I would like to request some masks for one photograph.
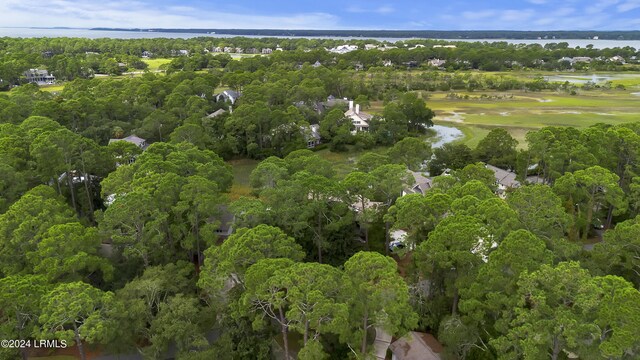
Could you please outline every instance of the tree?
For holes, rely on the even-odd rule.
[[[537,271],[530,273],[523,273],[518,283],[518,303],[514,311],[515,317],[507,331],[504,335],[490,341],[504,358],[521,357],[540,359],[549,357],[553,360],[560,359],[562,352],[572,352],[584,358],[599,352],[601,356],[619,356],[629,350],[637,348],[638,344],[629,331],[640,319],[640,309],[632,299],[637,299],[640,294],[622,279],[613,277],[593,278],[575,262],[563,262],[556,266],[544,265]]]
[[[371,173],[376,179],[376,181],[373,189],[376,199],[382,201],[384,208],[389,209],[398,197],[400,197],[405,187],[412,183],[416,179],[412,179],[412,175],[407,170],[405,166],[393,164],[385,164],[374,169]],[[389,232],[390,222],[385,220],[385,248],[388,249],[390,240]]]
[[[30,190],[22,196],[19,200],[12,204],[6,212],[0,215],[0,271],[5,275],[15,274],[32,271],[25,254],[35,252],[42,237],[50,227],[59,224],[64,224],[78,221],[71,210],[61,197],[57,195],[53,189],[47,186],[41,185]]]
[[[497,128],[491,130],[478,144],[475,150],[475,156],[477,160],[502,168],[515,169],[516,154],[517,156],[516,147],[518,143],[504,128]]]
[[[510,193],[506,200],[510,207],[516,211],[519,221],[525,229],[540,237],[547,239],[562,237],[569,227],[571,219],[566,213],[562,206],[562,200],[552,191],[551,187],[544,185],[531,185],[521,187]]]
[[[393,146],[388,152],[388,157],[395,163],[404,164],[409,169],[415,171],[419,171],[424,163],[431,157],[431,148],[426,142],[420,139],[411,137],[407,137],[396,143]]]
[[[627,203],[622,190],[618,184],[619,177],[613,173],[599,166],[595,166],[583,170],[579,170],[573,173],[568,173],[559,178],[554,185],[554,191],[563,197],[566,201],[566,205],[570,213],[574,214],[574,225],[582,225],[582,238],[586,239],[592,224],[594,214],[604,207],[610,207],[614,208],[613,214],[620,214],[625,212],[627,207]],[[585,214],[583,218],[580,216],[583,211]],[[610,223],[606,223],[605,227],[609,227]],[[580,224],[579,220],[583,220]]]
[[[29,339],[32,335],[32,330],[37,324],[37,320],[41,309],[40,304],[42,297],[49,292],[51,287],[43,276],[37,275],[15,275],[5,277],[0,279],[0,306],[3,310],[0,316],[0,331],[6,336],[18,339]],[[11,349],[0,349],[0,356],[6,356],[6,358],[15,358],[15,352]],[[20,348],[20,354],[23,360],[27,360],[28,354],[26,348]]]
[[[381,154],[374,152],[367,152],[358,158],[356,169],[362,172],[368,173],[379,167],[383,165],[390,164],[392,160],[386,155]]]
[[[278,157],[272,156],[260,162],[256,168],[251,172],[250,179],[250,183],[255,192],[259,194],[263,189],[274,188],[279,180],[287,179],[289,174],[286,162]]]
[[[379,327],[388,333],[395,336],[402,335],[417,325],[417,317],[409,303],[408,287],[397,271],[395,260],[377,253],[369,252],[359,252],[350,258],[344,265],[344,290],[349,306],[349,330],[341,336],[349,343],[360,342],[360,353],[363,355],[367,354],[367,334],[372,327]]]
[[[253,325],[254,329],[259,329],[264,325],[263,318],[267,317],[279,325],[283,340],[284,350],[284,358],[289,360],[289,348],[288,339],[289,327],[291,322],[286,315],[286,308],[290,305],[287,292],[276,280],[271,278],[271,275],[280,270],[286,269],[294,264],[292,260],[285,258],[278,258],[274,259],[263,259],[248,268],[246,274],[246,289],[240,301],[241,307],[241,312],[245,315],[250,315],[253,319]]]
[[[416,245],[426,239],[429,232],[433,230],[438,223],[444,218],[449,210],[451,202],[451,198],[447,195],[436,191],[429,191],[425,195],[417,194],[409,194],[398,199],[395,203],[389,210],[387,215],[393,217],[393,228],[407,230],[410,238]]]
[[[151,322],[150,327],[150,331],[151,335],[150,339],[152,344],[149,350],[156,358],[162,356],[167,350],[171,344],[175,344],[176,348],[178,354],[183,354],[198,348],[203,348],[209,345],[205,335],[205,330],[203,327],[203,319],[206,319],[206,313],[200,306],[198,299],[181,294],[177,294],[159,305],[158,313]]]
[[[353,171],[347,175],[341,184],[347,194],[346,199],[354,211],[355,218],[362,230],[364,230],[365,240],[365,246],[369,247],[369,228],[371,224],[375,219],[378,210],[370,203],[373,196],[373,188],[376,180],[373,175],[366,173],[357,171]]]
[[[43,298],[42,313],[39,320],[42,325],[42,335],[70,342],[75,341],[82,360],[86,359],[83,341],[88,340],[101,330],[101,321],[105,307],[113,299],[113,294],[109,292],[104,292],[85,283],[78,282],[60,284]]]
[[[435,113],[430,108],[426,107],[425,101],[412,92],[407,92],[400,98],[400,107],[403,113],[408,120],[408,130],[413,132],[424,133],[427,128],[433,126],[433,121],[431,120],[435,117]]]
[[[206,291],[213,297],[217,297],[225,287],[226,282],[230,280],[231,284],[244,286],[245,273],[250,266],[262,259],[273,258],[286,258],[299,262],[304,256],[302,249],[293,238],[288,236],[278,228],[262,224],[252,229],[242,228],[238,229],[224,242],[218,246],[213,246],[205,250],[205,259],[198,285]]]
[[[451,298],[451,314],[455,315],[458,311],[459,289],[468,286],[481,264],[485,262],[491,250],[497,246],[481,222],[476,218],[466,215],[455,215],[447,217],[436,226],[435,230],[430,233],[428,239],[417,247],[414,253],[414,259],[420,273],[429,277],[435,286],[443,286],[447,296]]]
[[[606,273],[618,275],[623,277],[632,283],[637,287],[640,287],[640,215],[635,218],[617,224],[615,228],[605,231],[604,236],[604,241],[597,243],[594,247],[592,255],[593,260],[596,266]]]
[[[429,161],[428,165],[429,173],[433,176],[442,174],[446,169],[455,170],[461,169],[470,164],[473,163],[473,155],[471,149],[467,146],[463,144],[451,143],[446,143],[440,147],[433,149],[433,153],[434,157]]]
[[[181,242],[183,248],[195,254],[196,261],[198,268],[201,264],[201,252],[204,245],[201,238],[203,234],[213,238],[216,222],[210,221],[214,217],[219,216],[220,210],[220,206],[223,200],[220,194],[216,183],[201,176],[196,175],[188,177],[186,183],[182,188],[180,194],[180,198],[173,210],[184,220],[178,223],[183,224]]]
[[[104,279],[108,281],[112,278],[113,269],[109,261],[98,254],[100,249],[101,241],[97,228],[87,228],[78,222],[70,223],[54,225],[47,230],[42,236],[42,240],[38,243],[36,251],[27,254],[35,273],[44,275],[50,282],[63,281],[86,281],[91,279],[98,270]]]
[[[546,248],[546,243],[527,230],[517,230],[508,235],[489,256],[487,263],[480,268],[474,281],[471,286],[461,289],[460,310],[469,321],[480,328],[480,333],[494,336],[498,333],[506,333],[515,314],[511,312],[519,300],[516,294],[518,289],[517,282],[521,273],[537,271],[544,264],[551,265],[553,258],[553,253]]]

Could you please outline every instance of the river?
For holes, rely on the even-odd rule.
[[[77,37],[94,39],[99,38],[133,39],[150,38],[180,38],[185,39],[197,37],[204,37],[225,38],[236,37],[239,35],[195,33],[183,33],[147,31],[123,31],[79,29],[21,28],[4,28],[0,27],[0,37],[20,37],[25,38],[48,37]],[[547,39],[529,40],[507,39],[441,39],[445,41],[484,42],[506,42],[514,44],[537,44],[544,45],[550,43],[568,42],[569,47],[579,47],[583,48],[590,44],[597,49],[620,47],[624,47],[629,46],[640,50],[640,40],[603,40],[581,39]],[[347,40],[363,40],[363,37],[316,37],[310,36],[305,38]],[[409,39],[403,38],[370,38],[374,40],[394,42]],[[263,35],[247,35],[248,38],[263,38]],[[280,38],[296,38],[292,37],[277,36]]]
[[[463,134],[461,130],[455,127],[439,125],[435,125],[430,128],[436,132],[436,138],[435,136],[436,141],[431,143],[431,148],[437,148],[443,146],[443,145],[454,141],[459,139],[463,137]]]

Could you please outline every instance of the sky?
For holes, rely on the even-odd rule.
[[[228,1],[190,0],[0,0],[0,27],[63,27],[180,28],[306,29],[465,30],[640,30],[640,0],[501,0],[485,1],[463,0],[403,0],[389,1],[367,0],[322,0],[318,1],[288,0],[235,0]]]

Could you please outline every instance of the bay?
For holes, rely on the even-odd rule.
[[[17,37],[26,38],[49,37],[74,37],[94,39],[101,38],[130,39],[159,38],[177,38],[186,39],[198,37],[226,38],[239,37],[238,35],[176,32],[142,31],[126,31],[104,30],[76,29],[26,28],[4,28],[0,27],[0,37]],[[632,47],[636,49],[640,49],[640,40],[604,40],[582,39],[542,39],[532,40],[510,39],[441,39],[450,42],[505,42],[513,44],[538,44],[543,45],[553,43],[567,42],[571,48],[579,47],[584,48],[591,44],[595,49],[599,49],[621,47]],[[362,40],[367,38],[357,37],[316,37],[310,36],[303,38],[318,39],[355,40]],[[404,38],[370,38],[374,40],[394,42],[410,39]],[[254,38],[261,38],[266,37],[261,35],[247,35],[243,37]],[[278,38],[297,38],[293,37],[279,36]]]

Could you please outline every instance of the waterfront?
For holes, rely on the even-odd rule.
[[[257,35],[247,35],[243,36],[215,33],[216,34],[180,32],[136,31],[96,30],[75,28],[71,29],[67,28],[62,29],[46,28],[0,28],[0,37],[18,37],[25,38],[48,37],[77,37],[94,39],[101,38],[130,39],[159,38],[177,38],[186,39],[198,37],[227,38],[237,37],[264,38],[269,36]],[[565,42],[571,47],[577,47],[584,48],[591,44],[595,49],[631,47],[640,50],[640,40],[604,40],[582,39],[539,39],[535,40],[513,39],[440,39],[444,41],[456,42],[460,41],[469,42],[506,42],[514,44],[539,44],[543,46],[547,44]],[[310,36],[301,36],[300,38],[346,40],[363,40],[368,38],[362,37]],[[394,42],[416,38],[386,38],[369,38],[374,40]],[[271,36],[279,38],[299,38],[291,36]]]

